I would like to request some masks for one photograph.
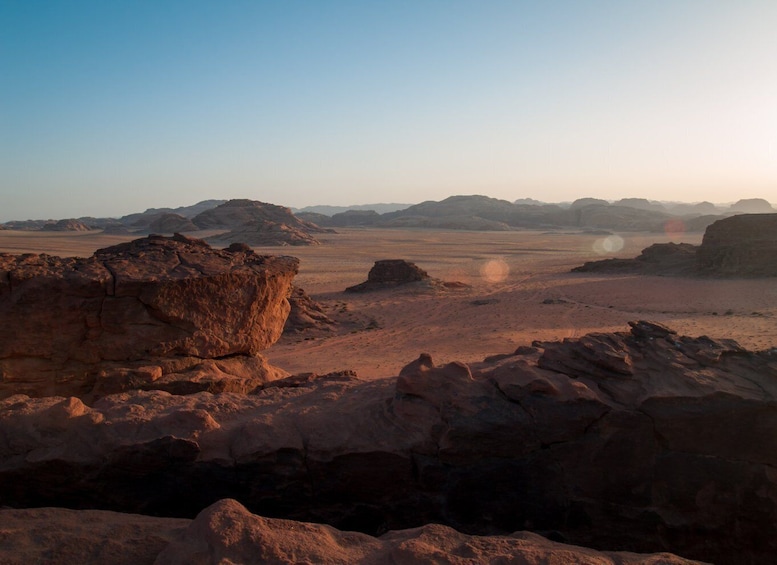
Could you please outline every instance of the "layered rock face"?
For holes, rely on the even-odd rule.
[[[749,214],[733,216],[716,222],[709,226],[705,232],[702,243],[697,253],[697,266],[701,273],[722,276],[777,276],[777,214]]]
[[[771,563],[777,547],[777,351],[747,352],[731,341],[683,337],[658,324],[635,322],[629,331],[540,344],[469,366],[457,363],[436,367],[429,354],[406,366],[398,377],[366,382],[346,374],[274,380],[252,395],[198,393],[181,397],[158,391],[136,391],[107,396],[88,406],[74,398],[28,398],[19,394],[0,402],[0,505],[95,507],[159,515],[192,517],[217,499],[234,498],[259,515],[319,522],[374,534],[431,523],[447,524],[467,534],[500,534],[528,528],[564,541],[596,548],[648,552],[665,551],[716,563]]]
[[[171,238],[153,236],[98,251],[88,259],[0,254],[0,398],[16,393],[40,396],[56,394],[82,396],[139,387],[177,389],[173,375],[193,370],[184,381],[202,381],[201,386],[208,390],[213,377],[233,375],[263,380],[274,375],[258,354],[278,339],[289,311],[287,298],[298,264],[295,258],[258,256],[249,250],[218,251],[201,241],[177,235]],[[191,392],[199,387],[187,384]]]

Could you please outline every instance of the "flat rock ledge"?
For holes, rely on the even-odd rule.
[[[0,562],[6,564],[93,565],[207,565],[217,563],[236,563],[252,565],[313,563],[323,565],[383,565],[431,563],[457,565],[480,563],[527,564],[559,563],[631,565],[690,565],[695,562],[666,553],[645,555],[622,552],[602,552],[555,542],[528,532],[518,532],[504,536],[470,536],[441,525],[428,525],[413,529],[389,532],[377,538],[356,532],[346,532],[324,525],[261,517],[253,514],[235,500],[224,499],[205,509],[193,520],[161,518],[101,511],[77,511],[53,508],[22,510],[0,510],[0,519],[4,536],[0,549]]]
[[[174,392],[244,390],[285,374],[268,366],[259,353],[279,339],[289,310],[288,298],[299,261],[294,257],[257,256],[248,246],[235,245],[226,250],[215,250],[205,242],[176,234],[172,237],[152,236],[97,251],[91,258],[66,258],[30,254],[20,255],[0,254],[0,395],[0,399],[20,392],[32,396],[62,395],[89,398],[132,388],[157,388]]]
[[[777,545],[777,349],[752,353],[731,340],[681,336],[663,325],[638,320],[625,332],[591,334],[558,342],[541,342],[478,363],[437,365],[427,353],[406,366],[397,377],[365,382],[348,373],[275,380],[252,395],[201,392],[180,397],[161,391],[130,391],[103,397],[90,406],[73,397],[32,398],[18,394],[0,402],[0,506],[94,508],[151,515],[193,518],[220,499],[233,498],[253,513],[377,535],[437,523],[469,535],[505,535],[527,529],[558,541],[602,550],[646,553],[667,552],[716,564],[773,563]],[[230,539],[254,539],[242,530]]]

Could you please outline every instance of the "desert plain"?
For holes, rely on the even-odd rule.
[[[702,233],[603,233],[525,230],[503,232],[419,229],[337,228],[337,233],[320,235],[321,245],[300,247],[254,247],[256,253],[299,257],[301,266],[294,283],[305,290],[337,324],[286,336],[263,353],[272,364],[293,374],[353,370],[362,380],[393,376],[422,352],[431,354],[435,363],[479,361],[491,355],[508,353],[535,340],[552,341],[597,332],[623,331],[630,320],[647,319],[665,324],[683,335],[733,339],[750,351],[777,347],[777,286],[772,278],[723,279],[625,274],[571,273],[571,269],[586,262],[610,257],[634,257],[651,244],[668,242],[700,244]],[[108,235],[101,232],[32,232],[0,230],[0,252],[89,257],[95,250],[136,238],[129,235]],[[414,286],[362,293],[346,293],[343,289],[364,281],[375,260],[404,259],[413,262],[437,280],[465,283],[466,287],[441,290]],[[197,237],[207,237],[211,232],[197,232]]]

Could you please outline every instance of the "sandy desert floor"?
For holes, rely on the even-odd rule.
[[[508,353],[535,340],[555,340],[596,331],[624,331],[629,320],[644,319],[661,322],[686,335],[736,339],[742,345],[753,350],[777,347],[777,283],[774,279],[746,280],[706,280],[685,278],[569,273],[570,269],[586,261],[612,256],[633,257],[652,243],[671,241],[700,244],[701,235],[621,234],[623,248],[614,253],[621,240],[604,240],[605,236],[572,232],[475,232],[424,230],[383,230],[354,228],[321,237],[322,245],[313,247],[255,248],[260,253],[295,255],[302,261],[296,282],[334,318],[348,322],[335,331],[285,336],[265,353],[272,363],[292,373],[355,370],[362,379],[392,376],[422,352],[430,353],[436,363],[478,361],[492,354]],[[61,233],[0,231],[0,251],[45,253],[67,256],[88,256],[96,249],[132,239],[127,236],[106,236],[99,232]],[[375,260],[394,258],[411,260],[437,279],[467,283],[469,289],[440,291],[401,288],[369,293],[344,293],[346,287],[364,281]],[[600,254],[604,248],[612,250],[607,255]]]

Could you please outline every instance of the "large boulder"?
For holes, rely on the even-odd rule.
[[[777,213],[769,214],[746,214],[734,216],[720,220],[710,225],[706,230],[700,247],[697,254],[697,267],[701,273],[716,276],[758,277],[765,276],[777,276]]]
[[[659,324],[636,321],[628,332],[590,334],[577,339],[541,343],[471,365],[452,363],[438,367],[428,354],[407,366],[398,377],[366,382],[347,374],[287,378],[267,383],[253,395],[198,393],[181,397],[158,391],[134,391],[103,397],[90,406],[70,397],[36,399],[18,395],[0,402],[0,505],[91,507],[189,518],[221,498],[233,498],[264,516],[328,523],[338,528],[374,534],[431,523],[445,524],[468,534],[504,534],[527,528],[579,546],[645,552],[665,551],[716,563],[772,563],[777,547],[777,351],[748,352],[732,341],[685,337]]]
[[[289,309],[287,298],[299,263],[296,258],[260,256],[249,250],[218,251],[201,241],[178,235],[172,237],[152,236],[98,251],[90,258],[62,258],[45,255],[0,255],[0,391],[0,398],[20,393],[38,396],[57,394],[84,396],[99,388],[105,393],[135,385],[180,390],[180,386],[169,383],[170,376],[195,371],[183,380],[201,381],[200,390],[212,376],[256,374],[255,378],[269,378],[273,373],[258,355],[280,337]]]

